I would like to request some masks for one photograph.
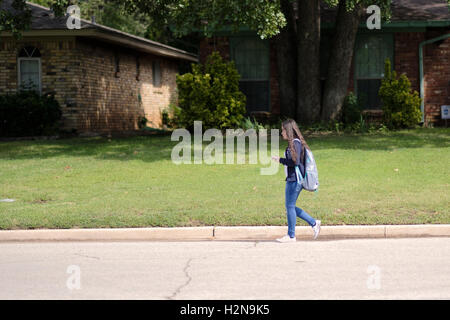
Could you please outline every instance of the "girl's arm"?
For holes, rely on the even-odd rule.
[[[300,152],[302,149],[302,143],[297,140],[295,140],[294,143],[294,147],[296,151],[297,156],[297,160],[294,164],[294,162],[292,159],[280,158],[279,161],[280,163],[289,167],[294,167],[300,165]]]

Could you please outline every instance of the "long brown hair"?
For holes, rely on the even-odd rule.
[[[293,119],[288,119],[282,122],[282,128],[284,128],[286,132],[286,134],[288,138],[288,143],[292,158],[292,159],[295,163],[297,160],[297,156],[296,151],[294,147],[294,139],[298,138],[301,142],[303,147],[306,148],[310,149],[304,138],[301,133],[296,123]],[[304,163],[304,159],[305,153],[303,149],[301,151],[300,159],[302,163]]]

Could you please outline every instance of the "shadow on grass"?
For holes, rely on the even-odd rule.
[[[389,150],[401,148],[441,148],[450,147],[450,129],[437,128],[429,129],[424,129],[420,129],[397,131],[385,133],[353,135],[346,134],[341,135],[333,134],[334,135],[305,137],[313,150],[334,149],[363,150],[372,151],[379,150]]]
[[[172,149],[178,142],[171,140],[170,136],[140,136],[125,138],[109,138],[101,137],[64,139],[58,140],[40,140],[5,142],[0,142],[0,159],[16,160],[27,159],[46,159],[58,157],[92,157],[97,159],[126,161],[131,160],[139,160],[147,162],[170,160]],[[339,135],[335,134],[305,137],[312,150],[338,149],[365,150],[390,150],[400,148],[420,148],[424,147],[439,148],[450,147],[450,129],[440,128],[420,129],[392,132],[381,134],[350,135],[346,134]],[[284,150],[287,145],[286,141],[280,141],[280,150]],[[211,142],[204,142],[205,147]],[[270,148],[270,139],[267,146]]]
[[[60,157],[89,157],[102,160],[118,160],[122,161],[135,160],[141,160],[146,162],[150,162],[164,160],[170,160],[172,147],[178,143],[170,141],[170,136],[138,136],[140,137],[122,138],[107,138],[103,137],[83,138],[76,138],[56,140],[40,140],[26,141],[0,142],[0,159],[18,160],[35,158],[44,160],[46,159]]]

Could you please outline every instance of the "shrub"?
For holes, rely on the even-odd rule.
[[[420,111],[421,99],[417,91],[411,92],[411,84],[408,78],[403,74],[398,77],[395,71],[391,71],[391,65],[389,59],[386,59],[385,64],[385,73],[379,92],[382,102],[382,106],[384,122],[389,128],[397,129],[398,128],[408,128],[413,127],[421,121],[421,109]]]
[[[352,92],[350,92],[345,98],[343,103],[342,112],[342,121],[346,126],[354,124],[358,122],[360,122],[361,118],[362,110],[362,106],[356,95]]]
[[[241,121],[240,125],[240,129],[241,128],[244,130],[254,129],[257,133],[260,129],[264,129],[266,128],[263,124],[258,122],[257,120],[253,118],[253,121],[250,117],[246,117]]]
[[[240,76],[237,71],[233,62],[228,62],[224,61],[218,52],[213,52],[207,59],[205,65],[197,64],[199,65],[192,64],[192,73],[188,73],[181,75],[177,75],[176,83],[177,81],[179,105],[174,108],[173,120],[177,126],[186,128],[192,130],[194,120],[203,121],[203,128],[232,128],[240,125],[246,111],[245,105],[246,101],[245,95],[239,91],[239,80]]]
[[[169,111],[167,109],[163,109],[161,112],[162,125],[167,127],[170,126],[170,120]]]
[[[138,123],[138,128],[141,129],[145,128],[147,126],[148,120],[145,116],[139,116],[138,118],[137,125]]]
[[[35,91],[20,91],[16,93],[0,96],[0,136],[7,137],[46,135],[52,134],[58,132],[58,122],[61,118],[62,112],[58,102],[53,95],[40,95]]]

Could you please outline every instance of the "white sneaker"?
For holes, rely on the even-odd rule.
[[[292,238],[291,239],[289,235],[286,235],[281,238],[276,239],[276,241],[284,243],[291,242],[296,242],[296,238],[294,238],[296,237]]]
[[[313,238],[314,240],[318,237],[320,232],[321,222],[320,220],[316,220],[316,223],[314,227],[312,227],[314,232]]]

